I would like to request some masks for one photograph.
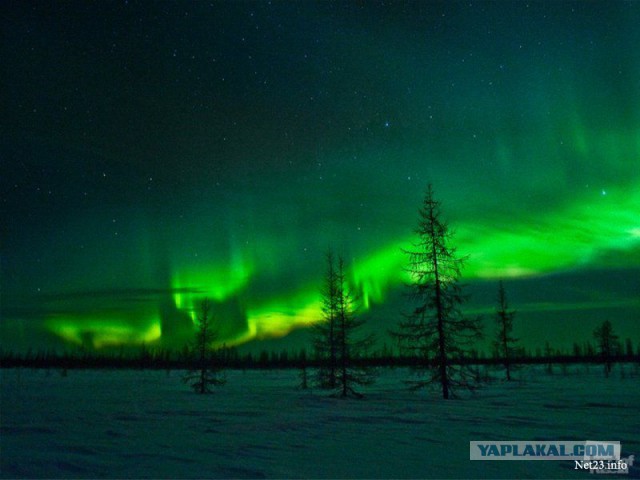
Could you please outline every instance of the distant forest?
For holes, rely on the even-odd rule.
[[[3,349],[0,353],[0,368],[22,367],[27,368],[82,369],[167,369],[171,370],[188,369],[192,364],[192,358],[189,352],[160,349],[151,349],[144,346],[137,351],[129,350],[112,351],[108,353],[82,349],[60,353],[55,351],[29,351],[22,353],[16,353]],[[212,362],[230,369],[266,369],[319,367],[322,361],[310,357],[305,348],[293,353],[289,350],[275,351],[264,350],[257,354],[249,352],[242,353],[236,348],[222,347]],[[584,344],[574,344],[571,352],[559,351],[547,345],[543,348],[538,348],[533,351],[524,351],[511,359],[511,364],[543,364],[604,363],[605,359],[597,353],[595,344],[588,342]],[[423,361],[421,358],[396,352],[389,348],[384,347],[370,355],[354,361],[366,366],[385,367],[413,366]],[[631,340],[627,339],[609,358],[612,363],[640,362],[640,343],[634,350]],[[470,355],[452,360],[453,363],[472,365],[503,365],[504,359],[495,355],[487,355],[480,351],[472,351]]]
[[[314,343],[297,351],[283,350],[279,352],[241,353],[236,347],[219,346],[218,324],[208,300],[204,299],[194,312],[195,338],[178,351],[144,345],[136,348],[97,351],[81,347],[61,353],[57,351],[28,351],[22,354],[0,349],[0,367],[60,368],[65,371],[72,368],[197,369],[201,377],[217,368],[314,368],[320,371],[320,383],[336,388],[342,378],[343,396],[353,389],[353,385],[366,384],[369,376],[361,369],[379,366],[413,366],[424,371],[426,379],[415,387],[436,383],[442,385],[443,397],[447,398],[451,387],[472,387],[476,376],[467,367],[475,365],[496,365],[504,368],[506,380],[511,380],[511,367],[520,364],[602,363],[608,376],[614,363],[625,362],[640,362],[640,343],[634,347],[631,338],[622,339],[615,333],[611,321],[605,320],[592,332],[593,342],[574,343],[571,351],[559,351],[548,343],[532,351],[524,348],[512,332],[516,310],[510,309],[503,283],[499,282],[492,347],[488,354],[478,349],[478,341],[484,337],[480,317],[469,317],[464,314],[464,303],[468,298],[460,281],[465,257],[458,256],[453,240],[454,235],[441,213],[441,204],[435,197],[432,185],[428,185],[418,216],[415,232],[417,240],[411,249],[403,251],[407,258],[407,310],[395,329],[388,332],[394,344],[374,349],[374,335],[361,336],[358,332],[365,322],[357,317],[357,301],[346,278],[346,265],[341,255],[327,254],[324,281],[320,294],[322,302],[321,314],[312,329]]]

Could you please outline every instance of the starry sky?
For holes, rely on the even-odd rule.
[[[0,174],[2,213],[0,333],[4,349],[146,346],[180,348],[193,336],[195,306],[205,296],[213,302],[222,340],[227,344],[299,348],[307,326],[318,320],[325,253],[330,249],[346,258],[350,286],[360,299],[360,313],[382,340],[408,307],[402,295],[406,261],[401,248],[410,245],[425,187],[431,182],[455,233],[457,252],[468,256],[463,275],[471,296],[467,311],[484,315],[490,337],[498,280],[503,278],[511,306],[517,311],[515,332],[531,350],[547,342],[562,349],[590,339],[596,324],[608,318],[621,338],[640,342],[640,127],[640,3],[636,2],[138,2],[3,2]]]

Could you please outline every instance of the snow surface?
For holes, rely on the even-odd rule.
[[[605,379],[600,366],[555,367],[555,375],[549,375],[540,367],[527,367],[518,373],[522,381],[489,383],[474,395],[443,402],[436,392],[415,392],[405,389],[409,373],[404,369],[383,369],[376,384],[364,390],[365,400],[328,398],[324,392],[299,390],[298,371],[228,371],[228,383],[210,395],[195,395],[181,381],[181,371],[70,371],[65,378],[59,371],[1,370],[0,477],[102,478],[588,478],[590,473],[574,470],[573,461],[469,461],[469,440],[619,440],[623,456],[640,454],[640,375],[637,365],[626,365],[624,376],[617,365],[611,378]],[[635,465],[627,477],[640,478],[640,471]]]

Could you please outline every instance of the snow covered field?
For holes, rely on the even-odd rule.
[[[520,370],[521,382],[487,384],[478,393],[456,400],[443,402],[436,392],[412,392],[405,389],[406,369],[383,369],[377,383],[365,390],[365,400],[329,399],[323,392],[298,390],[298,371],[229,371],[227,384],[212,395],[195,395],[181,381],[181,372],[147,371],[70,371],[66,378],[57,371],[1,370],[0,475],[4,478],[25,477],[70,478],[504,478],[589,478],[590,473],[574,470],[572,461],[469,461],[469,440],[619,440],[623,456],[640,455],[640,375],[636,366],[626,365],[624,379],[617,365],[611,378],[605,380],[600,366],[573,366],[564,375],[558,366],[551,377],[538,366]],[[637,464],[626,477],[640,478]]]

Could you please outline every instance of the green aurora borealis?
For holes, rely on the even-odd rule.
[[[609,318],[622,338],[640,342],[640,31],[640,2],[610,2],[332,3],[294,2],[72,2],[63,4],[12,2],[3,4],[3,106],[1,161],[2,224],[0,332],[4,349],[132,346],[145,345],[181,348],[193,333],[193,308],[204,296],[213,300],[223,343],[258,345],[254,340],[283,339],[272,344],[298,348],[302,337],[288,334],[319,320],[324,254],[330,247],[347,258],[351,285],[361,298],[361,312],[382,338],[401,316],[405,258],[401,249],[410,243],[424,189],[430,181],[455,232],[458,253],[469,256],[463,274],[472,296],[468,311],[492,315],[498,279],[504,279],[511,305],[517,311],[516,332],[531,349],[546,341],[561,348],[590,339],[595,323]]]

